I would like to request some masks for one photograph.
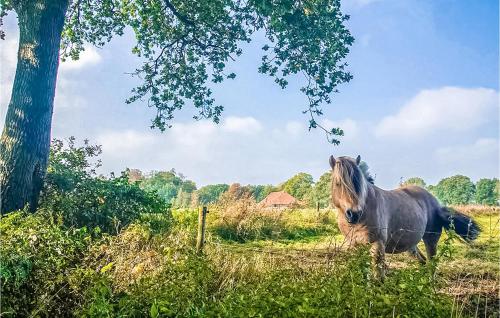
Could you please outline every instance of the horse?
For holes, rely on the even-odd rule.
[[[369,244],[374,270],[374,276],[380,280],[384,279],[386,270],[385,259],[385,253],[398,253],[407,252],[422,263],[426,263],[426,258],[416,245],[423,239],[428,260],[436,255],[438,242],[443,230],[453,228],[460,237],[467,242],[471,242],[477,238],[481,230],[477,223],[468,216],[441,205],[433,195],[423,188],[416,186],[405,186],[388,191],[375,186],[373,179],[363,165],[360,155],[355,159],[347,156],[336,158],[330,156],[329,163],[331,167],[331,183],[332,203],[339,211],[337,219],[339,228],[346,238],[352,245]]]

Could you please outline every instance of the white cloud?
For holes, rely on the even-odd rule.
[[[306,128],[305,127],[301,122],[295,121],[290,121],[286,123],[285,129],[286,133],[292,136],[297,136],[301,134],[302,133],[306,132]]]
[[[491,120],[495,120],[498,115],[498,94],[494,89],[480,88],[471,89],[456,87],[443,87],[443,88],[431,90],[423,90],[403,106],[397,114],[391,115],[383,118],[376,128],[375,134],[379,137],[402,138],[419,138],[431,135],[437,132],[449,131],[454,132],[464,132],[475,128]]]
[[[496,176],[498,177],[499,143],[498,139],[492,138],[480,138],[471,144],[442,147],[437,149],[434,154],[437,163],[440,167],[440,171],[448,175],[457,174],[463,174],[475,179],[486,177],[490,178]]]
[[[230,116],[225,119],[222,126],[224,130],[231,132],[241,133],[246,134],[253,134],[257,133],[262,130],[262,126],[259,121],[252,117],[242,117]]]
[[[101,55],[97,51],[95,47],[88,45],[84,45],[84,51],[81,52],[78,60],[73,60],[69,58],[64,62],[61,61],[60,66],[60,71],[62,72],[78,70],[94,65],[98,64],[102,59]]]
[[[97,139],[97,143],[103,146],[103,147],[107,152],[115,154],[120,157],[124,154],[130,154],[130,152],[139,152],[142,150],[154,145],[155,143],[155,136],[150,133],[140,133],[136,131],[130,130],[126,130],[124,131],[114,131],[106,132],[100,135]]]
[[[347,118],[342,120],[336,121],[332,121],[328,119],[324,119],[321,123],[326,129],[330,130],[333,128],[341,128],[344,132],[344,136],[339,138],[343,141],[354,141],[358,137],[359,131],[359,126],[355,120]]]

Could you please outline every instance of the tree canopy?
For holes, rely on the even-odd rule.
[[[499,195],[497,188],[497,184],[500,182],[497,178],[491,179],[484,178],[479,180],[476,184],[476,188],[475,199],[476,203],[480,204],[489,205],[498,205]]]
[[[202,187],[197,191],[198,201],[201,204],[208,204],[216,202],[224,192],[225,192],[229,189],[229,185],[225,184],[215,184],[213,185],[209,185]]]
[[[156,192],[159,197],[170,203],[175,203],[180,206],[189,206],[191,199],[191,194],[196,190],[196,186],[194,182],[190,180],[186,180],[184,176],[178,173],[173,169],[169,171],[159,171],[153,172],[148,176],[147,176],[141,181],[140,186],[147,191]]]
[[[447,204],[468,204],[473,200],[475,192],[475,187],[473,182],[468,177],[461,175],[457,175],[442,179],[437,185],[431,188],[432,191],[442,203]]]
[[[349,17],[340,11],[340,0],[220,0],[202,1],[180,0],[36,0],[0,0],[0,19],[13,10],[17,13],[20,30],[18,62],[0,147],[0,181],[2,193],[1,214],[29,205],[33,212],[36,208],[48,162],[51,126],[59,57],[77,59],[87,43],[100,47],[130,29],[136,42],[130,50],[143,61],[131,74],[140,79],[140,84],[134,88],[127,102],[146,101],[148,106],[156,110],[151,126],[163,130],[171,126],[174,113],[186,105],[194,105],[194,119],[207,118],[219,123],[223,107],[214,100],[212,85],[236,77],[227,65],[242,54],[242,44],[251,41],[255,33],[264,34],[261,62],[258,71],[271,77],[282,88],[287,87],[290,78],[303,77],[300,89],[307,101],[302,110],[308,117],[310,129],[319,127],[326,131],[329,141],[338,145],[337,137],[344,134],[340,128],[324,129],[315,119],[322,114],[322,105],[331,102],[332,93],[336,93],[339,85],[351,79],[345,59],[354,40],[345,24]],[[7,36],[0,29],[0,38]]]
[[[312,189],[309,201],[313,204],[319,203],[320,207],[324,208],[328,207],[331,203],[331,172],[327,172],[320,176],[319,180],[315,183]]]
[[[405,186],[412,185],[419,186],[423,188],[427,187],[425,182],[422,178],[418,177],[412,177],[408,179],[407,179],[401,183],[401,186]]]
[[[304,200],[312,189],[313,182],[313,178],[310,174],[304,173],[299,173],[294,176],[286,181],[283,186],[283,190],[299,200]]]
[[[157,110],[151,126],[163,129],[170,127],[175,111],[182,108],[189,100],[197,110],[193,118],[209,118],[218,123],[224,106],[215,103],[210,83],[219,83],[236,76],[233,72],[226,73],[228,64],[242,54],[241,44],[252,40],[252,36],[257,32],[263,33],[267,40],[262,49],[262,57],[258,72],[271,76],[282,89],[287,86],[289,77],[298,74],[304,77],[304,85],[299,89],[307,96],[309,103],[302,109],[311,116],[310,128],[319,127],[313,116],[322,115],[321,104],[331,102],[331,93],[336,92],[339,84],[349,81],[352,77],[346,69],[345,59],[354,40],[344,23],[350,17],[341,13],[339,0],[252,0],[248,1],[226,0],[200,1],[176,0],[151,0],[146,2],[137,0],[76,0],[70,2],[66,14],[61,43],[63,59],[69,58],[78,59],[87,42],[101,48],[116,35],[121,36],[128,29],[134,33],[136,42],[131,51],[144,61],[132,74],[143,80],[133,91],[127,103],[146,98],[149,106]],[[1,11],[4,16],[11,10],[22,11],[24,1],[1,0]],[[342,129],[336,128],[330,131],[335,135],[343,135]]]

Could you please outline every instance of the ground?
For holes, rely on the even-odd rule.
[[[499,317],[499,251],[500,245],[499,208],[469,207],[455,207],[471,216],[480,224],[482,231],[478,239],[469,245],[457,238],[449,240],[446,233],[442,236],[440,245],[443,256],[437,265],[435,276],[438,292],[449,296],[452,301],[452,317],[472,316],[485,317]],[[310,268],[329,266],[335,262],[335,257],[341,253],[347,253],[343,236],[336,227],[336,211],[325,209],[318,212],[312,209],[297,209],[288,211],[276,211],[274,217],[280,220],[281,228],[274,228],[275,231],[256,239],[254,234],[250,239],[223,239],[218,233],[220,224],[217,219],[220,215],[214,212],[208,220],[209,237],[206,248],[210,251],[217,250],[220,254],[220,250],[236,255],[252,255],[257,258],[266,257],[265,262],[273,263],[277,266],[289,266],[289,263]],[[389,277],[396,274],[403,269],[420,265],[406,254],[387,255],[387,262],[389,269]],[[421,251],[426,250],[422,242]]]

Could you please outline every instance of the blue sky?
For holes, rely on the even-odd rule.
[[[332,104],[324,106],[325,116],[321,119],[326,126],[340,126],[347,133],[340,146],[329,145],[321,131],[307,132],[307,118],[301,113],[306,101],[298,91],[300,79],[292,80],[287,90],[280,90],[271,79],[257,72],[263,38],[258,34],[253,43],[243,45],[244,53],[230,68],[238,74],[237,78],[214,88],[217,101],[225,106],[224,119],[218,127],[207,121],[195,122],[191,118],[195,112],[190,106],[178,113],[172,129],[163,133],[149,128],[153,112],[144,103],[124,104],[136,80],[125,74],[133,70],[141,61],[129,53],[134,41],[130,34],[116,39],[103,48],[89,48],[78,61],[65,62],[60,67],[54,112],[53,137],[63,138],[73,135],[80,139],[87,138],[104,146],[102,173],[133,167],[146,171],[175,169],[201,185],[211,183],[276,184],[301,171],[310,173],[316,178],[328,169],[328,155],[361,155],[376,176],[376,183],[383,188],[396,187],[401,177],[421,176],[431,185],[444,177],[463,173],[474,179],[498,176],[499,147],[498,142],[499,107],[498,86],[499,29],[498,0],[471,1],[350,0],[343,2],[343,10],[351,16],[348,26],[356,40],[347,61],[354,79],[341,87]],[[9,15],[5,21],[7,38],[0,46],[1,78],[0,101],[4,117],[14,73],[17,47],[17,28],[15,16]]]

